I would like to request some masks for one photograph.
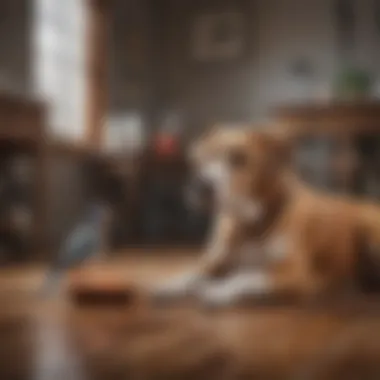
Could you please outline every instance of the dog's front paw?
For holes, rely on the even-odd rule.
[[[229,289],[224,286],[218,285],[208,285],[199,290],[197,296],[202,306],[207,309],[216,309],[225,308],[235,305],[236,300],[233,294]]]
[[[190,295],[189,291],[185,289],[181,289],[174,287],[170,286],[170,284],[165,284],[163,285],[156,286],[148,290],[150,300],[151,299],[155,304],[163,304],[170,303],[186,299]]]
[[[162,284],[158,284],[150,288],[148,293],[151,300],[156,304],[164,304],[176,302],[185,300],[194,295],[196,291],[199,279],[194,275],[185,275],[171,280],[167,282]]]

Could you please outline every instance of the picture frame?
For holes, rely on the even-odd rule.
[[[195,17],[191,33],[191,55],[194,60],[200,62],[210,62],[232,60],[243,56],[245,45],[244,20],[244,14],[240,11],[221,11],[216,13],[208,13],[200,14]]]

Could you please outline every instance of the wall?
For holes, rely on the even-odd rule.
[[[190,32],[193,18],[197,13],[215,10],[240,8],[251,18],[253,14],[253,4],[247,1],[241,0],[232,3],[227,1],[221,2],[203,2],[199,1],[191,2],[178,2],[170,0],[165,2],[166,11],[162,20],[163,37],[161,57],[163,70],[162,91],[166,97],[166,106],[169,110],[173,107],[179,109],[190,129],[196,128],[205,123],[210,123],[219,119],[224,121],[246,119],[250,117],[251,105],[249,100],[253,86],[252,79],[252,68],[255,64],[256,58],[252,46],[253,25],[247,24],[247,51],[242,59],[234,62],[208,63],[199,63],[194,61],[190,54]]]
[[[143,102],[156,118],[151,128],[156,127],[161,113],[171,109],[180,109],[189,128],[196,129],[215,121],[253,120],[266,118],[272,107],[280,103],[304,101],[308,99],[328,96],[330,84],[338,64],[337,36],[334,27],[333,0],[241,0],[231,1],[171,0],[151,1],[150,8],[146,2],[129,1],[129,13],[124,13],[117,6],[114,30],[118,29],[118,36],[114,43],[114,62],[118,61],[111,90],[114,97],[114,109],[122,110]],[[210,64],[197,63],[190,57],[189,36],[194,15],[211,10],[234,9],[241,8],[246,16],[246,54],[241,60],[230,63],[223,62]],[[379,65],[379,39],[376,35],[373,12],[374,0],[355,0],[355,10],[357,18],[356,33],[356,56],[359,63],[376,71]],[[145,51],[143,55],[150,63],[142,70],[155,72],[153,76],[146,76],[141,80],[128,68],[134,59],[136,46],[138,51]],[[311,63],[312,75],[303,78],[295,76],[292,72],[293,65],[299,58]],[[134,48],[127,44],[129,34],[135,43]],[[151,81],[146,85],[146,79]]]
[[[150,31],[151,25],[149,4],[147,0],[114,0],[111,14],[109,76],[110,78],[110,113],[116,113],[120,111],[146,111],[150,92],[150,69],[149,65],[151,50],[151,45]]]
[[[29,40],[30,22],[29,13],[31,1],[25,0],[1,0],[0,5],[0,89],[6,89],[22,93],[30,90],[31,83],[30,72],[30,49]]]
[[[380,4],[377,0],[355,0],[355,8],[357,15],[357,25],[356,42],[357,46],[356,55],[358,63],[366,67],[375,73],[378,78],[380,75]],[[377,28],[375,23],[376,16],[379,19]],[[376,9],[378,10],[378,15],[376,15]],[[379,6],[376,7],[376,1]]]
[[[323,88],[331,80],[336,63],[335,36],[331,11],[332,0],[218,0],[114,0],[110,38],[110,109],[112,113],[135,111],[148,115],[149,122],[156,119],[164,108],[170,109],[177,106],[183,109],[190,125],[197,126],[213,120],[248,119],[265,117],[269,108],[276,103],[304,97]],[[189,56],[188,38],[193,16],[209,9],[233,8],[241,6],[247,16],[247,55],[242,61],[232,64],[195,64]],[[14,87],[27,91],[31,89],[30,66],[30,37],[31,19],[28,11],[33,2],[26,0],[1,0],[0,5],[0,89],[3,82],[11,82]],[[356,0],[357,28],[357,61],[377,71],[380,63],[380,35],[375,29],[373,7],[375,0]],[[314,63],[315,75],[307,84],[294,79],[288,69],[293,59],[298,56],[310,58]]]
[[[167,25],[163,56],[168,68],[166,73],[168,98],[184,110],[193,127],[201,127],[205,124],[216,121],[229,121],[259,119],[265,117],[272,106],[285,101],[302,99],[318,83],[322,85],[330,80],[334,67],[334,34],[331,17],[329,0],[312,1],[292,0],[224,1],[223,4],[210,1],[206,2],[178,2],[174,0],[166,1],[167,11],[162,25]],[[242,9],[246,17],[246,55],[236,62],[196,63],[189,54],[189,34],[194,16],[210,10],[223,9]],[[293,61],[298,58],[306,59],[313,64],[313,78],[302,81],[295,78],[290,71]]]
[[[324,91],[333,77],[336,60],[335,35],[334,31],[330,0],[309,1],[295,0],[259,1],[256,4],[257,27],[255,33],[254,47],[257,58],[256,66],[252,67],[253,83],[253,90],[252,97],[246,101],[253,103],[253,118],[265,116],[272,107],[284,102],[291,102],[303,101],[313,96],[315,92]],[[310,77],[300,78],[292,74],[292,66],[298,58],[304,59],[311,63],[312,72]]]
[[[257,80],[253,92],[254,116],[261,116],[262,112],[266,113],[273,105],[286,102],[295,102],[324,97],[329,90],[330,84],[340,64],[339,50],[337,44],[337,33],[335,29],[332,0],[314,0],[310,1],[294,0],[256,0],[258,20],[258,30],[256,35],[258,64],[254,68]],[[380,54],[379,50],[380,42],[380,33],[375,26],[374,5],[376,0],[354,0],[355,24],[355,44],[353,58],[357,64],[372,71],[376,78],[380,75],[379,65]],[[315,73],[310,80],[298,80],[287,71],[292,61],[299,56],[308,58],[313,64]]]

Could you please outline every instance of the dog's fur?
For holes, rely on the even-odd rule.
[[[212,233],[206,251],[196,272],[181,278],[156,291],[161,295],[178,295],[195,291],[205,302],[218,305],[231,303],[247,296],[287,295],[307,297],[336,289],[347,289],[354,285],[361,269],[375,268],[377,264],[377,250],[380,246],[380,206],[373,204],[319,192],[300,182],[291,170],[289,144],[283,135],[239,128],[235,129],[217,129],[210,132],[195,144],[191,152],[191,160],[202,179],[209,182],[215,190],[216,214]]]

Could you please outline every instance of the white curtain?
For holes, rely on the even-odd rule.
[[[35,12],[33,36],[34,42],[34,49],[35,87],[38,95],[43,97],[49,104],[49,121],[52,134],[57,137],[72,140],[77,140],[83,138],[85,125],[85,47],[86,11],[85,0],[35,0]]]

